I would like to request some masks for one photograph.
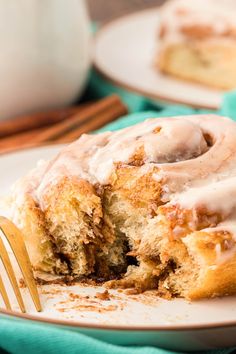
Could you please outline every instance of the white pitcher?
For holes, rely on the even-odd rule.
[[[89,22],[84,0],[0,0],[0,119],[12,117],[17,115],[66,105],[74,101],[80,94],[85,84],[90,62],[90,35]]]

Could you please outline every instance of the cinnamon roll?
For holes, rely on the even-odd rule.
[[[236,20],[235,16],[236,6],[236,2],[232,0],[169,0],[162,8],[160,12],[159,43],[159,51],[156,62],[158,67],[162,72],[175,76],[179,78],[196,82],[220,89],[232,89],[236,87]]]
[[[168,291],[171,295],[194,299],[232,294],[236,292],[236,124],[228,118],[211,115],[200,115],[157,119],[149,119],[142,123],[114,132],[109,132],[93,135],[83,135],[75,142],[67,146],[51,161],[39,163],[37,167],[14,185],[11,201],[12,220],[22,229],[31,259],[35,269],[55,274],[68,274],[72,276],[107,280],[107,286],[114,287],[135,288],[137,292],[149,289],[158,289]]]

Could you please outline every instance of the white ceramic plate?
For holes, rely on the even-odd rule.
[[[143,11],[117,19],[106,25],[99,31],[95,38],[94,63],[99,72],[116,84],[156,100],[190,105],[194,107],[214,109],[219,108],[222,98],[222,92],[217,90],[207,88],[197,84],[193,84],[170,77],[162,74],[155,68],[153,63],[158,51],[158,23],[159,17],[157,8]]]
[[[155,345],[178,350],[197,350],[215,348],[222,346],[232,346],[236,344],[236,297],[230,297],[200,301],[190,303],[182,299],[176,299],[170,301],[158,298],[152,291],[139,295],[130,295],[114,290],[109,290],[110,300],[100,300],[99,295],[106,289],[102,287],[86,286],[81,284],[72,286],[46,285],[39,287],[40,295],[44,311],[38,314],[34,308],[27,289],[22,289],[23,296],[27,307],[27,315],[20,314],[9,284],[6,280],[8,290],[11,294],[14,313],[0,309],[1,314],[21,317],[58,325],[82,332],[113,343]],[[36,164],[39,159],[47,159],[55,155],[59,150],[59,146],[53,146],[21,151],[0,157],[1,180],[0,187],[0,196],[4,197],[8,194],[12,183]],[[0,213],[7,216],[3,202]],[[3,267],[0,263],[0,274],[5,274]],[[0,307],[4,306],[0,299]],[[17,274],[19,270],[15,264]]]

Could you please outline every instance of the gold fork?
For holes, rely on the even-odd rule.
[[[24,243],[23,236],[21,232],[11,221],[4,217],[0,215],[0,230],[2,231],[11,247],[22,273],[25,283],[29,289],[30,294],[32,298],[37,311],[41,311],[41,306],[38,293],[36,284],[34,278],[32,268],[28,254]],[[26,312],[25,306],[23,301],[19,287],[6,248],[0,236],[0,257],[5,268],[9,278],[15,294],[17,301],[22,312]],[[11,310],[10,302],[1,275],[0,276],[0,293],[7,309]]]

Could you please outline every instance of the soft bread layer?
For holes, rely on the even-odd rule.
[[[193,227],[203,231],[214,222],[220,223],[220,216],[209,213],[205,210],[203,215],[200,210],[197,217],[189,210],[184,210],[174,207],[161,207],[161,187],[149,174],[150,188],[145,188],[146,182],[137,181],[139,186],[135,188],[134,179],[129,180],[132,186],[132,195],[127,197],[125,188],[121,187],[108,193],[110,202],[109,208],[111,220],[119,226],[119,230],[125,234],[129,241],[132,256],[138,260],[138,266],[129,266],[127,273],[122,279],[109,282],[106,286],[113,287],[134,287],[138,291],[143,291],[152,288],[157,288],[160,284],[172,294],[192,299],[217,296],[236,293],[236,263],[235,259],[228,264],[218,263],[216,247],[220,247],[220,252],[227,253],[227,249],[224,245],[230,244],[230,248],[235,246],[235,241],[229,232],[193,231]],[[127,179],[123,183],[121,176],[116,185],[127,185]],[[143,193],[137,197],[140,192],[140,185]],[[133,173],[135,174],[135,167]]]
[[[72,274],[75,276],[85,276],[89,274],[94,273],[103,278],[109,277],[116,266],[120,269],[126,265],[124,255],[122,239],[116,240],[112,224],[111,224],[102,207],[100,198],[91,184],[84,180],[78,180],[74,178],[63,178],[51,188],[46,197],[46,202],[48,206],[45,211],[40,210],[36,205],[32,197],[28,196],[28,202],[23,207],[18,209],[18,214],[17,218],[21,221],[21,227],[24,232],[31,259],[35,269],[56,274]]]
[[[175,76],[178,78],[207,85],[207,86],[222,89],[232,89],[236,87],[236,41],[229,41],[229,43],[223,43],[211,40],[195,41],[178,44],[170,44],[163,48],[157,58],[157,64],[162,72]]]
[[[217,256],[216,245],[220,245],[220,252],[224,252],[224,244],[236,245],[230,233],[222,232],[216,233],[203,231],[213,222],[220,223],[220,216],[205,213],[197,215],[198,227],[201,231],[192,231],[192,224],[194,217],[191,210],[182,210],[178,208],[162,206],[161,196],[163,192],[161,184],[154,179],[155,169],[148,174],[139,176],[137,167],[133,166],[128,168],[118,168],[112,177],[116,180],[112,188],[107,188],[99,195],[88,182],[67,179],[56,185],[47,196],[50,207],[43,213],[38,210],[31,199],[24,207],[24,214],[20,215],[24,223],[23,228],[32,261],[37,269],[56,274],[71,274],[75,276],[88,276],[94,274],[99,278],[106,279],[113,278],[114,274],[124,276],[119,280],[113,280],[107,283],[107,287],[119,287],[128,288],[133,287],[139,292],[160,287],[164,288],[174,296],[181,296],[191,299],[236,293],[236,262],[235,258],[224,264],[217,264]],[[136,265],[128,265],[130,261]],[[30,240],[34,234],[34,241]]]

